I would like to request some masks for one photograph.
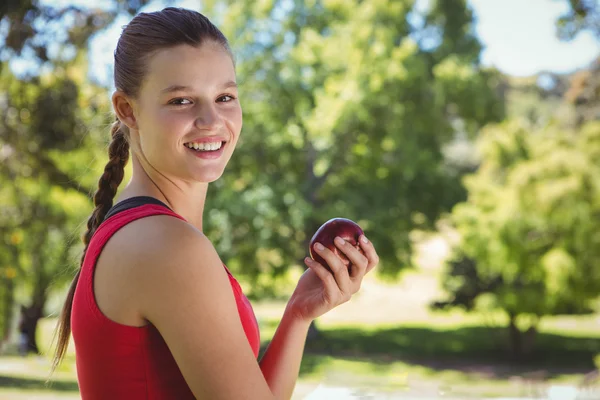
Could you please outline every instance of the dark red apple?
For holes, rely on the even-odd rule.
[[[309,251],[311,258],[319,263],[331,271],[327,263],[314,249],[314,244],[318,242],[330,250],[339,257],[347,268],[351,268],[351,262],[345,255],[335,244],[334,240],[336,236],[340,237],[363,253],[358,241],[360,236],[364,234],[360,226],[350,219],[342,218],[333,218],[322,225],[313,236],[309,244]]]

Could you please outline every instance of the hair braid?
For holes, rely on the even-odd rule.
[[[111,127],[111,142],[108,148],[109,160],[104,169],[103,173],[98,182],[98,188],[93,198],[95,207],[87,223],[87,230],[81,238],[85,246],[80,262],[80,266],[70,286],[57,328],[58,338],[57,346],[53,361],[52,372],[59,365],[63,358],[67,348],[71,331],[71,325],[70,321],[72,305],[76,287],[91,238],[104,219],[107,213],[113,205],[113,199],[124,176],[124,169],[129,159],[129,144],[127,134],[121,126],[121,122],[117,119]]]

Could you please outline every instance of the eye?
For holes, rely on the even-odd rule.
[[[186,105],[191,104],[191,101],[189,99],[183,98],[177,98],[170,101],[169,104],[176,105]]]
[[[235,97],[230,95],[223,95],[216,100],[219,102],[229,102],[235,99]]]

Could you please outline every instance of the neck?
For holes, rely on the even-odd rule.
[[[202,231],[203,213],[208,187],[208,183],[200,183],[176,182],[161,174],[149,168],[148,170],[144,169],[135,154],[132,157],[132,176],[129,182],[119,195],[115,203],[131,197],[140,196],[150,196],[158,199],[165,203],[174,211],[199,230]]]

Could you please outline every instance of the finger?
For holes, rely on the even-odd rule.
[[[344,264],[339,257],[335,255],[332,251],[316,242],[314,247],[315,251],[324,259],[331,270],[336,281],[340,291],[344,294],[352,294],[352,283],[350,279],[348,268]]]
[[[308,268],[314,271],[318,278],[322,281],[327,298],[332,299],[336,299],[342,297],[337,283],[334,277],[330,271],[319,263],[315,261],[310,257],[306,257],[304,261]]]
[[[366,269],[365,273],[367,273],[373,269],[373,268],[379,264],[379,257],[371,241],[368,240],[365,235],[361,235],[359,239],[360,246],[368,260],[368,265]]]
[[[344,240],[340,237],[336,237],[334,240],[334,243],[338,249],[343,252],[348,259],[352,265],[350,273],[350,276],[353,281],[359,280],[366,273],[366,269],[369,261],[365,255],[351,243]]]

